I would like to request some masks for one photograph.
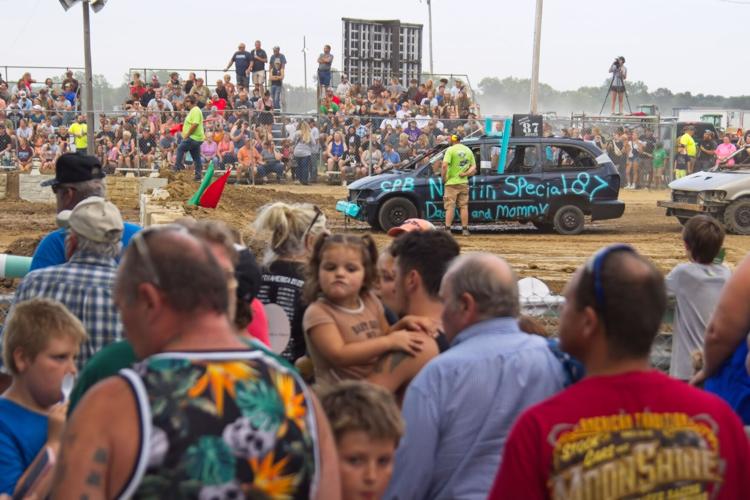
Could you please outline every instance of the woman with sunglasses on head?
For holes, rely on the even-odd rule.
[[[326,231],[326,217],[318,207],[311,204],[291,204],[277,202],[261,208],[253,228],[260,233],[270,233],[269,244],[263,259],[262,280],[258,296],[265,306],[271,332],[288,330],[290,334],[289,342],[280,354],[292,363],[303,356],[306,352],[302,326],[302,320],[306,307],[301,300],[304,283],[304,267],[311,253],[315,239]],[[280,329],[273,323],[276,316],[282,324]]]

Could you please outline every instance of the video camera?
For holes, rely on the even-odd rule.
[[[621,64],[619,57],[616,57],[614,60],[613,65],[618,68],[622,65]]]

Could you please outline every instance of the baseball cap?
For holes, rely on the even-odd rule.
[[[458,134],[452,134],[450,138],[452,142],[460,142],[461,138]]]
[[[73,209],[60,212],[57,216],[58,224],[73,231],[89,240],[102,243],[113,243],[120,241],[124,226],[119,209],[113,204],[98,196],[91,196],[78,203]]]
[[[100,161],[95,156],[87,155],[80,155],[76,153],[65,153],[57,159],[55,167],[55,177],[41,183],[41,186],[53,186],[65,183],[73,183],[82,182],[95,179],[101,179],[105,177]]]
[[[427,220],[416,218],[411,218],[406,220],[399,226],[392,228],[387,232],[388,236],[395,237],[407,232],[420,231],[418,232],[436,230],[435,226]]]

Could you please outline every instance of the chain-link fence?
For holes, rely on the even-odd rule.
[[[2,332],[9,310],[13,300],[14,294],[0,294],[0,332]]]
[[[355,107],[324,102],[317,113],[298,114],[284,113],[252,103],[221,109],[210,101],[203,106],[205,139],[199,148],[203,164],[213,161],[218,173],[229,167],[257,174],[261,164],[281,162],[285,179],[296,179],[295,170],[300,151],[299,145],[303,125],[310,130],[309,180],[317,181],[320,173],[332,172],[338,181],[344,172],[349,180],[404,165],[457,134],[463,137],[480,135],[485,127],[475,118],[459,119],[455,108],[441,115],[430,114],[427,108],[410,109],[407,105],[397,112],[375,106],[370,110],[372,114],[348,114],[344,111],[356,111]],[[157,95],[146,104],[136,101],[119,111],[96,113],[94,151],[108,173],[147,175],[156,170],[175,167],[185,112],[181,101],[171,101]],[[20,168],[23,172],[38,167],[42,173],[54,173],[54,160],[62,153],[75,151],[85,137],[74,125],[81,115],[66,109],[33,109],[10,114],[6,119],[11,139],[6,150],[0,152],[0,163],[7,169]],[[189,168],[195,161],[188,152],[184,158]],[[246,142],[258,152],[240,151]],[[276,180],[278,176],[261,176]]]
[[[675,177],[673,171],[676,140],[678,134],[676,118],[656,116],[600,116],[581,114],[572,114],[568,117],[546,116],[544,120],[545,135],[550,135],[583,139],[596,144],[602,151],[606,152],[617,166],[623,176],[623,185],[630,184],[641,187],[658,185],[663,187]],[[659,160],[660,164],[654,169],[654,152],[662,148],[666,153],[666,158]]]
[[[564,301],[563,297],[544,293],[539,294],[531,293],[521,298],[521,313],[533,318],[549,337],[557,337],[559,333],[560,314]],[[660,330],[653,343],[650,356],[650,360],[653,367],[664,372],[669,372],[672,343],[672,324],[674,313],[674,303],[670,302]]]

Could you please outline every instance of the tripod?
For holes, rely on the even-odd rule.
[[[608,97],[613,90],[613,84],[618,72],[620,71],[619,66],[616,73],[614,72],[607,91],[605,95],[604,101],[599,114],[600,115],[602,114],[607,102]],[[628,108],[630,114],[632,114],[632,109],[630,105],[626,87],[623,80],[623,90]]]

